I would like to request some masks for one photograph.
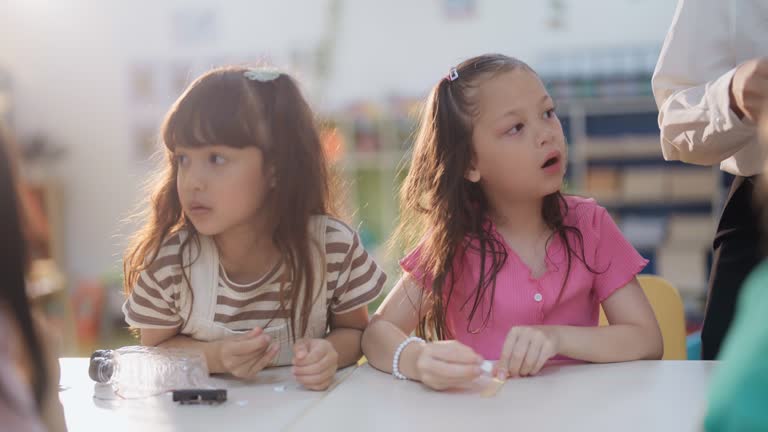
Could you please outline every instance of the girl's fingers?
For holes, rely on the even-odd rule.
[[[531,374],[537,363],[542,350],[543,342],[541,339],[535,339],[531,341],[528,349],[519,371],[520,376],[527,376]]]
[[[509,362],[508,371],[509,375],[513,377],[520,376],[520,370],[529,349],[531,342],[530,334],[524,333],[518,337],[514,346],[511,351]]]

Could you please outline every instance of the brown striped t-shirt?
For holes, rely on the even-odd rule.
[[[329,216],[326,223],[325,248],[326,272],[325,283],[329,312],[341,314],[366,305],[378,297],[382,290],[386,276],[362,245],[356,232],[346,224]],[[187,317],[182,316],[180,300],[183,290],[189,290],[183,279],[180,252],[182,237],[187,234],[183,232],[171,236],[163,243],[157,257],[147,270],[141,272],[138,281],[123,307],[126,322],[134,328],[172,328],[181,327]],[[291,312],[280,312],[279,291],[289,276],[284,264],[278,263],[260,279],[248,284],[236,284],[229,279],[224,269],[220,264],[214,321],[232,330],[246,330],[254,327],[287,325]],[[289,282],[284,289],[292,289]]]

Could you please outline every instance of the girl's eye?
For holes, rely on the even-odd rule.
[[[180,154],[178,154],[174,156],[174,162],[178,165],[184,165],[188,161],[188,157],[186,155]]]
[[[217,165],[221,165],[227,162],[227,161],[223,156],[216,154],[211,154],[209,157],[209,161],[213,164]]]
[[[550,119],[555,117],[556,116],[555,109],[553,108],[548,110],[543,115],[545,119]]]
[[[519,133],[523,130],[524,126],[522,123],[519,123],[507,131],[506,134],[513,135],[515,135]]]

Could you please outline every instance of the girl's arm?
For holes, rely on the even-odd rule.
[[[616,291],[601,304],[611,325],[600,327],[555,326],[526,326],[514,327],[509,331],[496,367],[499,378],[533,375],[539,372],[548,360],[558,354],[579,360],[596,363],[617,362],[644,359],[660,359],[663,354],[663,343],[661,333],[653,311],[638,281],[635,277],[630,283]]]
[[[601,327],[589,327],[555,326],[560,354],[572,358],[595,363],[628,361],[643,359],[660,359],[663,354],[663,338],[652,308],[636,277],[630,283],[616,291],[602,303],[603,308],[610,325]]]
[[[408,275],[404,275],[389,294],[373,317],[363,336],[363,351],[372,366],[382,371],[391,373],[394,354],[401,343],[411,334],[431,305],[423,289]],[[456,341],[445,341],[427,344],[410,342],[401,353],[399,363],[399,372],[411,379],[421,381],[436,390],[453,387],[477,378],[481,372],[479,365],[483,359],[471,349]]]
[[[363,305],[347,312],[331,315],[331,330],[323,339],[299,339],[293,346],[294,355],[292,372],[298,382],[306,388],[311,390],[322,391],[330,387],[333,382],[335,374],[338,368],[348,366],[357,362],[361,355],[360,343],[362,332],[368,321],[367,306]]]
[[[369,363],[375,368],[388,373],[392,373],[392,362],[396,349],[416,328],[420,319],[430,306],[422,289],[407,273],[398,282],[382,303],[372,318],[370,324],[363,334],[362,347]],[[399,370],[406,376],[412,379],[418,379],[418,374],[416,368],[416,360],[424,344],[411,343],[401,352]]]
[[[337,314],[331,314],[331,332],[324,338],[331,344],[338,355],[338,367],[342,368],[356,363],[362,355],[361,344],[361,338],[364,330],[368,323],[368,313],[367,306],[362,306],[348,312]]]
[[[154,346],[166,348],[179,348],[193,350],[202,352],[205,356],[208,368],[210,373],[229,373],[240,378],[252,378],[272,360],[279,350],[279,346],[273,345],[270,337],[262,334],[262,329],[257,328],[245,334],[210,342],[200,341],[184,335],[179,334],[179,328],[169,329],[141,329],[141,344],[147,346]]]
[[[199,341],[183,335],[179,334],[179,328],[163,329],[153,329],[145,328],[140,330],[140,340],[142,345],[147,346],[153,346],[167,348],[181,348],[199,351],[204,353],[210,373],[222,373],[226,372],[221,364],[219,343],[217,341],[209,342]]]

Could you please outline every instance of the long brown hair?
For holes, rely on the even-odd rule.
[[[154,183],[145,215],[146,223],[132,238],[124,262],[124,291],[129,295],[141,274],[155,260],[164,239],[176,232],[186,230],[190,234],[181,246],[180,256],[191,241],[199,241],[195,228],[183,213],[177,191],[177,167],[174,161],[174,151],[178,146],[195,148],[213,145],[224,145],[240,148],[254,145],[263,151],[265,166],[273,167],[276,184],[266,199],[268,203],[268,219],[274,223],[273,240],[280,251],[294,289],[281,289],[281,311],[300,311],[300,335],[305,334],[313,300],[312,289],[314,285],[308,226],[310,216],[336,213],[332,204],[328,167],[311,110],[294,79],[283,73],[273,79],[260,80],[246,78],[247,67],[232,66],[211,70],[194,81],[171,107],[161,128],[161,135],[165,148],[165,166]],[[295,314],[291,313],[292,337],[296,338]],[[300,287],[308,290],[299,306]],[[185,270],[184,277],[188,287],[189,281]]]
[[[19,330],[23,345],[32,368],[32,389],[39,408],[49,384],[42,343],[34,325],[29,301],[26,290],[25,276],[29,263],[28,249],[24,234],[24,226],[20,204],[16,176],[17,169],[11,139],[0,123],[0,238],[2,242],[0,249],[0,303]],[[0,387],[0,396],[8,398],[7,389]]]
[[[470,307],[467,331],[475,333],[486,327],[490,319],[490,307],[478,329],[471,326],[485,298],[490,298],[491,305],[495,297],[496,277],[508,258],[504,244],[493,234],[488,219],[489,203],[479,184],[466,180],[464,175],[468,170],[474,154],[472,144],[473,124],[478,108],[474,99],[475,89],[484,82],[497,74],[522,68],[534,73],[531,68],[520,60],[498,54],[489,54],[468,59],[457,66],[458,79],[443,78],[431,91],[424,108],[407,176],[400,190],[401,218],[395,237],[402,246],[411,247],[421,241],[418,266],[426,272],[422,283],[426,284],[431,280],[428,296],[432,305],[420,322],[417,333],[424,337],[441,340],[452,338],[452,331],[446,324],[446,309],[452,298],[458,269],[453,265],[470,249],[478,251],[480,256],[480,272],[476,287],[461,308]],[[559,191],[544,198],[541,215],[546,224],[553,232],[547,243],[557,235],[566,247],[567,263],[566,281],[571,269],[573,256],[585,263],[582,236],[578,228],[564,224],[568,209],[564,197]],[[572,247],[569,233],[577,240],[578,250]]]

